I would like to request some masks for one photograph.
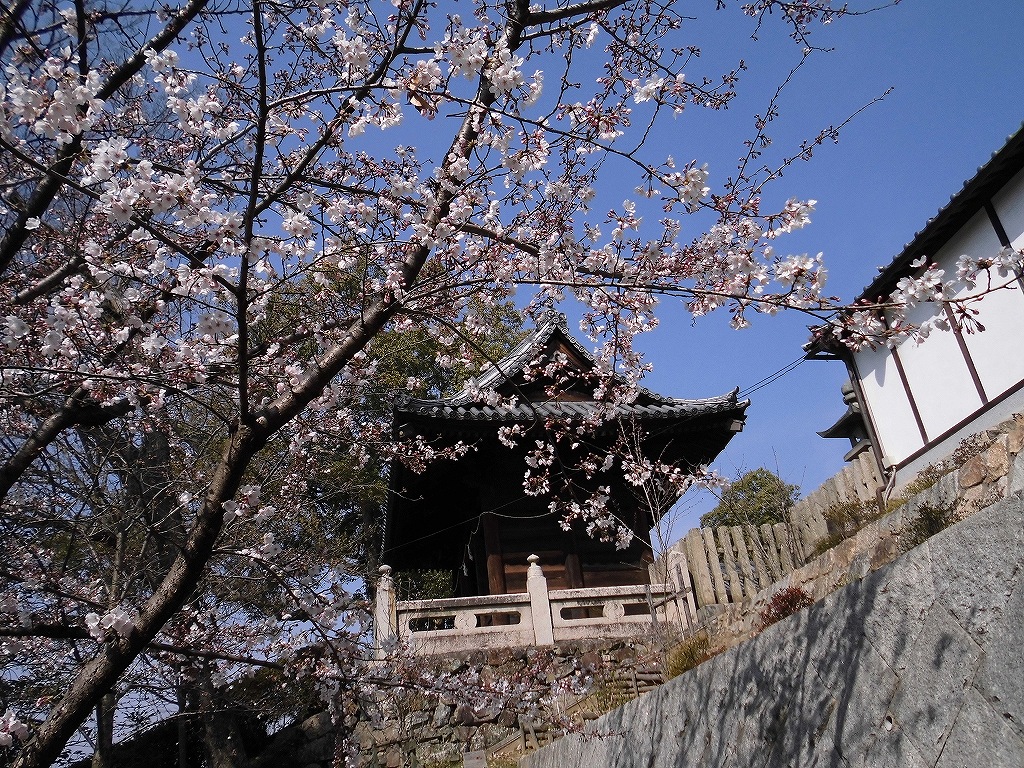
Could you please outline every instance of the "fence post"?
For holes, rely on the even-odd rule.
[[[706,550],[700,529],[691,529],[685,538],[685,552],[690,574],[692,575],[694,588],[696,593],[696,601],[699,607],[710,605],[716,602]]]
[[[724,605],[729,603],[718,550],[718,546],[714,536],[714,529],[708,528],[702,528],[703,539],[710,568],[716,598],[715,603]]]
[[[397,609],[395,589],[391,573],[391,567],[383,564],[379,569],[380,577],[377,585],[374,609],[374,638],[375,658],[379,660],[386,658],[388,652],[397,640]]]
[[[734,556],[730,532],[728,527],[723,526],[712,529],[717,535],[717,539],[722,549],[722,563],[727,581],[727,591],[729,595],[729,602],[736,603],[741,603],[744,598],[736,565],[736,560]]]
[[[529,566],[527,574],[527,591],[529,595],[531,606],[531,615],[534,631],[536,644],[541,646],[554,644],[551,610],[546,578],[539,564],[539,557],[532,553],[528,558]]]
[[[758,592],[747,546],[741,526],[733,526],[729,529],[733,545],[736,551],[743,584],[742,595],[743,599],[754,597]]]

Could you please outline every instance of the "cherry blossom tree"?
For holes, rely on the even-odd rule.
[[[599,347],[601,400],[629,399],[647,367],[631,340],[655,326],[658,301],[678,296],[696,316],[724,307],[742,328],[753,314],[797,308],[845,330],[852,343],[872,343],[888,334],[866,307],[840,316],[824,295],[820,257],[777,255],[779,237],[808,223],[813,200],[765,211],[761,191],[785,166],[836,135],[830,128],[772,167],[761,157],[775,104],[759,118],[736,171],[715,178],[699,157],[660,157],[645,138],[662,119],[730,104],[742,70],[688,79],[700,52],[686,43],[686,6],[666,0],[435,3],[424,0],[69,1],[17,0],[0,14],[0,219],[0,342],[2,645],[23,686],[0,722],[0,749],[17,750],[15,766],[48,766],[91,716],[100,746],[111,741],[111,712],[135,680],[162,674],[168,691],[187,688],[201,666],[217,684],[252,668],[314,681],[328,705],[369,675],[360,664],[363,613],[344,553],[304,549],[303,536],[317,528],[333,539],[311,487],[355,485],[365,467],[395,459],[424,462],[440,455],[431,445],[394,445],[386,418],[367,415],[396,339],[421,333],[442,368],[478,369],[495,327],[486,317],[513,298],[528,316],[573,298],[582,308],[581,328]],[[818,0],[755,0],[742,7],[758,30],[770,15],[782,20],[805,58],[813,49],[812,27],[852,11]],[[606,175],[629,180],[626,201],[604,214],[590,208]],[[902,301],[936,300],[943,277],[928,273],[900,287]],[[599,493],[568,511],[601,520]],[[965,265],[967,281],[991,264]],[[404,384],[412,391],[427,385],[413,373]],[[1000,255],[1013,269],[1020,254]]]

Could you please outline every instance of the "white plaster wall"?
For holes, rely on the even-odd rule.
[[[1024,170],[1022,170],[993,197],[993,206],[1014,248],[1024,248]]]
[[[954,333],[935,330],[923,345],[908,340],[898,347],[899,357],[930,442],[985,407]],[[1024,296],[1018,286],[989,294],[974,305],[979,312],[977,319],[986,329],[983,333],[964,333],[964,341],[982,383],[987,400],[992,402],[1024,381]],[[867,404],[887,462],[897,465],[924,445],[889,349],[859,352],[855,358]],[[1002,246],[984,209],[978,213],[932,256],[949,278],[956,274],[956,260],[964,253],[980,257],[995,253]],[[1011,239],[1024,248],[1024,171],[997,196],[997,212]],[[935,305],[925,304],[908,312],[910,322],[919,323],[934,315]],[[962,289],[956,297],[970,296],[985,288],[985,281],[979,281],[977,289]],[[1010,276],[993,276],[994,285],[1012,283]]]
[[[982,381],[989,400],[993,400],[1016,385],[1024,379],[1024,299],[1019,288],[1016,284],[1013,289],[1002,290],[989,295],[978,304],[979,318],[986,329],[983,333],[965,334],[965,341]]]
[[[899,355],[929,440],[933,440],[978,409],[983,405],[955,336],[951,331],[934,331],[923,344],[908,339],[898,347]],[[916,325],[934,315],[935,305],[927,304],[915,307],[908,312],[908,320]],[[902,454],[897,460],[901,460],[910,454]]]
[[[888,463],[892,464],[909,455],[924,445],[890,351],[886,348],[862,350],[855,355],[855,363],[871,420],[875,427],[881,450]]]
[[[987,214],[984,210],[980,210],[931,257],[947,272],[948,277],[955,273],[955,264],[960,255],[967,254],[978,256],[994,255],[1002,246]]]
[[[1024,297],[1018,284],[1011,290],[1004,290],[991,294],[977,305],[981,313],[979,318],[986,328],[986,332],[967,336],[966,340],[990,399],[994,399],[1024,380]],[[1014,248],[1024,248],[1024,170],[1015,176],[993,199],[993,206]],[[1012,283],[1012,277],[992,275],[993,284]],[[998,240],[994,246],[987,240],[984,247],[999,247]]]
[[[980,378],[988,400],[994,400],[1024,379],[1024,299],[1013,276],[1008,274],[1002,276],[993,271],[988,279],[979,279],[974,289],[962,288],[956,295],[956,299],[976,295],[988,287],[1007,286],[1011,288],[994,291],[972,305],[979,313],[976,318],[985,328],[984,332],[969,332],[971,327],[965,327],[964,339]],[[981,210],[935,256],[948,275],[954,274],[956,261],[963,253],[983,257],[996,253],[1002,246],[986,213]],[[1014,210],[1019,220],[1017,226],[1024,225],[1024,187],[1004,198],[1004,212]],[[1018,176],[1016,182],[1019,187],[1024,177]],[[1016,209],[1006,207],[1007,202],[1015,204]],[[1012,229],[1007,232],[1013,238]]]
[[[932,447],[922,456],[908,463],[897,471],[894,487],[894,493],[898,494],[905,485],[915,479],[917,475],[929,465],[939,463],[954,453],[964,440],[985,430],[999,428],[1016,414],[1024,412],[1024,390],[1019,390],[1012,395],[980,414],[963,427]],[[1021,473],[1018,477],[1024,477],[1024,457],[1020,463]]]

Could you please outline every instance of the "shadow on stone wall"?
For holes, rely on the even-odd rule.
[[[1024,622],[1024,519],[1019,495],[995,504],[947,530],[888,565],[636,701],[595,721],[583,736],[570,736],[521,761],[528,768],[668,766],[827,766],[918,767],[975,766],[1018,768],[1024,764],[1024,652],[1017,636]]]

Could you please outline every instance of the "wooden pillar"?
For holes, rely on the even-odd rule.
[[[565,563],[566,575],[569,588],[576,589],[585,587],[579,555],[575,552],[571,552],[566,555]]]
[[[486,564],[488,583],[488,595],[506,594],[506,586],[498,520],[493,515],[484,514],[482,520],[486,558]]]

